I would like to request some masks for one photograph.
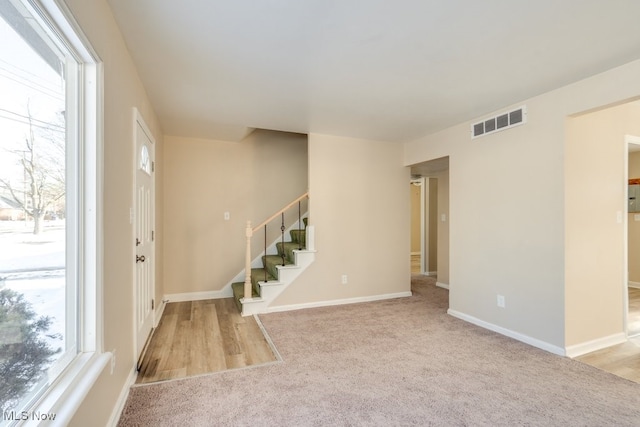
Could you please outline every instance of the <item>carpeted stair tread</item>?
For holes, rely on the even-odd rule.
[[[299,230],[295,229],[290,231],[291,241],[301,243],[304,247],[306,240],[306,233],[305,229]]]
[[[256,268],[251,270],[251,280],[254,288],[254,292],[259,292],[259,282],[268,281],[274,281],[278,279],[263,268]],[[265,279],[265,270],[267,274]]]
[[[304,247],[301,243],[293,242],[278,242],[276,245],[277,251],[280,256],[284,252],[286,257],[293,263],[295,260],[293,253],[294,250],[304,249]]]
[[[282,256],[278,255],[268,255],[262,257],[263,264],[269,273],[275,277],[278,277],[278,273],[277,266],[283,265],[283,261]],[[294,263],[285,257],[284,261],[284,265],[290,265]]]
[[[279,255],[267,255],[262,257],[263,261],[264,262],[268,265],[269,264],[276,264],[281,265],[283,264],[283,260],[282,256],[278,254]],[[294,263],[290,261],[285,258],[284,261],[285,266],[286,265],[292,264]]]
[[[240,302],[240,299],[244,298],[244,282],[236,282],[231,285],[234,297],[234,300],[240,312],[242,312],[242,306]],[[256,291],[256,290],[252,285],[252,298],[256,298],[260,296]]]

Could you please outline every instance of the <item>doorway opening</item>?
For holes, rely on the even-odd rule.
[[[626,301],[626,329],[627,337],[635,337],[640,336],[640,265],[637,261],[640,257],[640,137],[628,136],[625,138],[627,158],[625,164],[626,168],[625,175],[627,182],[627,195],[628,199],[626,217],[626,236],[627,240],[625,261],[626,281],[625,297]]]
[[[422,274],[425,270],[425,235],[427,232],[425,221],[425,178],[421,177],[413,177],[410,182],[411,212],[411,274]]]
[[[414,176],[411,181],[411,274],[420,274],[430,276],[437,276],[438,243],[438,179],[433,177],[420,177]]]
[[[449,226],[448,222],[449,212],[449,157],[444,157],[417,164],[411,166],[412,219],[411,223],[412,243],[412,274],[418,274],[437,277],[436,285],[448,289],[449,283]]]

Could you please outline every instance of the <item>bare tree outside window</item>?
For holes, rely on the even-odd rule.
[[[65,149],[63,117],[60,112],[60,124],[43,122],[33,117],[28,106],[27,111],[23,117],[28,125],[28,132],[22,143],[18,142],[13,144],[14,148],[4,150],[5,155],[13,157],[16,164],[22,166],[22,177],[16,176],[10,176],[0,173],[0,186],[20,207],[28,217],[33,218],[33,234],[40,234],[43,229],[43,222],[46,216],[59,217],[64,215],[65,177]]]

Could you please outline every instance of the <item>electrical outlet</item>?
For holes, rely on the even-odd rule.
[[[348,276],[346,274],[341,276],[341,282],[343,285],[348,283]]]
[[[110,369],[110,373],[112,376],[115,370],[116,362],[116,349],[112,350]]]
[[[230,212],[226,211],[228,212],[224,212],[224,220],[229,220],[230,218]]]
[[[505,297],[502,295],[497,295],[497,306],[501,308],[505,308],[506,303],[505,302]]]

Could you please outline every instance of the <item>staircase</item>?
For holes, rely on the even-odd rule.
[[[245,282],[236,282],[231,284],[234,298],[237,306],[243,316],[247,316],[266,312],[271,302],[311,264],[315,257],[314,242],[314,227],[308,225],[308,218],[301,218],[305,228],[301,229],[295,227],[288,232],[288,241],[280,241],[274,245],[273,253],[269,254],[265,247],[265,255],[261,256],[262,267],[255,268],[251,266],[250,260],[246,260],[249,267],[244,270],[250,272],[250,278],[245,277]],[[246,279],[250,279],[250,287],[252,295],[248,298],[245,297],[245,289],[248,285]],[[248,243],[248,251],[250,251],[250,240],[252,236],[250,225],[248,225],[247,235]],[[283,225],[283,239],[285,238]]]

